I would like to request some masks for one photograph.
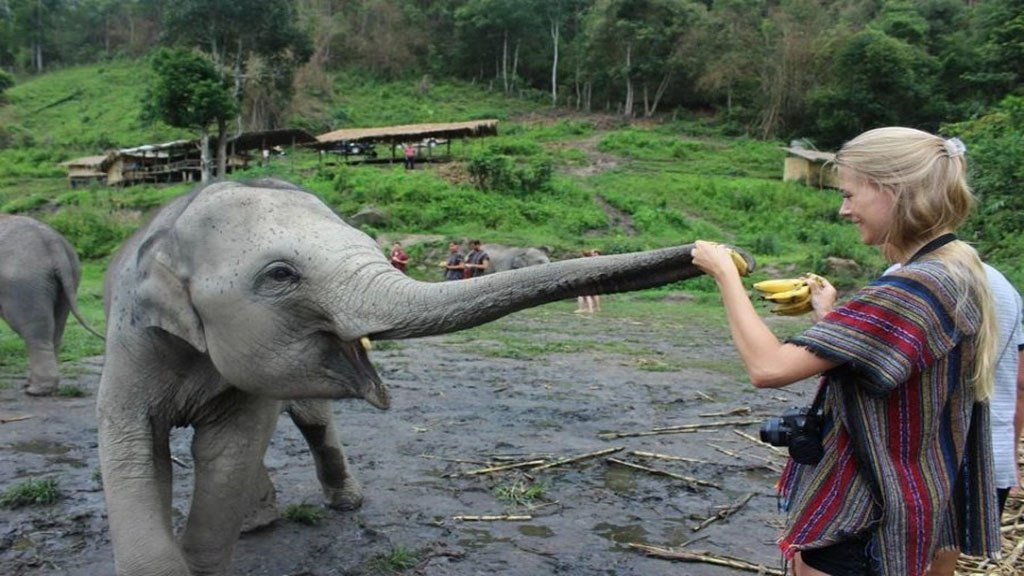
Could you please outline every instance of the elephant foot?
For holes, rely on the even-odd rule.
[[[324,498],[328,507],[337,510],[354,510],[360,508],[363,502],[363,496],[361,486],[358,481],[350,477],[346,481],[343,487],[339,488],[323,487]]]
[[[268,526],[277,520],[279,516],[276,504],[276,493],[272,486],[268,491],[264,491],[262,495],[256,500],[243,520],[241,531],[244,533],[256,530]]]

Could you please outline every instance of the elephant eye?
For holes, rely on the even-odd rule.
[[[262,292],[273,295],[280,295],[288,291],[296,286],[300,280],[300,276],[297,270],[289,264],[282,262],[276,262],[267,266],[257,278],[257,289]]]

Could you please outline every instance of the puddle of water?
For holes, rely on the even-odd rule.
[[[518,525],[518,531],[522,534],[528,536],[544,538],[549,538],[554,536],[554,532],[549,528],[545,526],[527,525]]]
[[[632,494],[636,492],[637,486],[636,475],[630,470],[621,466],[606,466],[602,477],[605,487],[619,494]]]
[[[615,543],[617,547],[630,543],[649,544],[647,531],[639,524],[620,526],[607,523],[600,523],[595,526],[593,531],[600,536]]]
[[[54,442],[39,440],[20,442],[14,443],[9,445],[11,449],[20,452],[51,455],[60,455],[69,452],[70,448],[61,444]]]
[[[469,548],[480,548],[498,542],[509,542],[510,540],[506,538],[495,538],[488,530],[473,528],[466,528],[461,531],[466,537],[458,540],[460,545]]]
[[[88,465],[84,460],[70,457],[61,456],[51,460],[55,464],[65,464],[71,467],[76,468],[84,468]]]

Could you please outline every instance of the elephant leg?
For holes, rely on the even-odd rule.
[[[59,354],[66,325],[71,309],[70,304],[63,298],[59,298],[54,308],[54,328],[53,341],[54,351]]]
[[[244,518],[241,530],[243,533],[252,531],[269,525],[278,519],[279,515],[277,510],[276,491],[271,481],[266,467],[261,465],[259,470],[250,480],[254,494],[253,499],[253,506],[249,509]]]
[[[215,421],[196,424],[192,449],[195,466],[195,482],[191,509],[181,540],[185,556],[193,576],[228,574],[231,558],[245,515],[252,508],[256,495],[252,480],[265,472],[262,462],[280,411],[280,402],[238,392],[231,398],[225,398],[221,406],[229,406],[228,411],[217,414]]]
[[[23,296],[15,305],[4,305],[5,316],[12,329],[24,339],[28,351],[29,377],[25,392],[31,395],[48,395],[56,392],[59,382],[59,370],[54,338],[55,334],[54,311],[52,303],[38,296],[30,300]]]
[[[170,453],[166,431],[156,434],[148,421],[143,423],[133,415],[120,415],[101,410],[98,413],[98,431],[101,468],[117,576],[190,576],[187,564],[174,538],[171,515],[172,493]]]
[[[332,508],[346,510],[360,508],[363,499],[361,486],[356,478],[351,475],[346,457],[342,447],[330,408],[330,403],[326,400],[304,400],[291,402],[287,410],[291,418],[305,438],[314,458],[317,473],[327,505]]]

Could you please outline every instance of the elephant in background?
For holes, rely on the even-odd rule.
[[[287,407],[316,455],[317,472],[329,502],[358,506],[362,493],[348,469],[325,398],[362,398],[381,410],[389,408],[389,393],[369,359],[365,344],[369,339],[390,340],[444,334],[480,325],[522,309],[583,294],[643,289],[699,275],[688,245],[648,252],[565,261],[456,282],[434,283],[415,281],[391,266],[374,240],[348,225],[313,195],[281,180],[261,180],[252,182],[220,182],[203,186],[171,202],[125,243],[109,267],[106,282],[108,326],[106,359],[97,396],[99,451],[117,575],[226,574],[243,519],[270,484],[262,460],[281,410]],[[179,539],[172,530],[170,432],[173,427],[194,427],[192,451],[195,473],[192,506]]]
[[[40,396],[52,394],[57,390],[60,378],[58,356],[69,312],[88,330],[102,338],[83,318],[77,306],[76,293],[81,274],[80,261],[73,247],[57,231],[32,218],[0,214],[0,315],[25,342],[28,352],[29,376],[25,390],[27,394]]]
[[[483,250],[490,256],[490,265],[484,274],[491,274],[504,271],[518,269],[536,265],[549,263],[550,259],[544,250],[532,247],[520,247],[495,244],[488,244],[483,246]]]

